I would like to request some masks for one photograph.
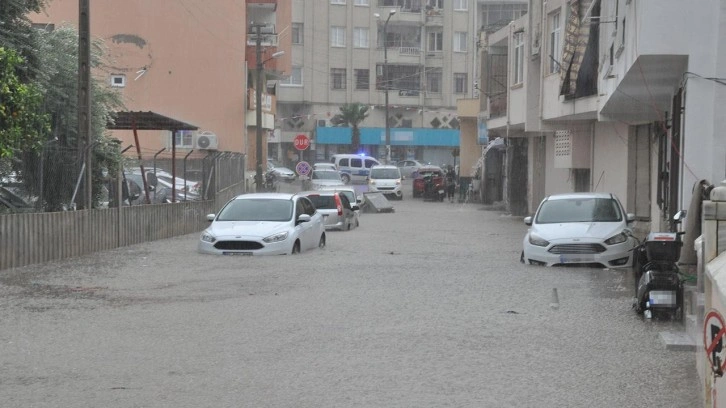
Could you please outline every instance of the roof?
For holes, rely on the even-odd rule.
[[[594,192],[581,192],[579,193],[572,193],[554,194],[546,197],[547,200],[576,199],[601,198],[609,199],[613,197],[611,193]]]
[[[165,116],[151,111],[145,112],[140,111],[136,112],[130,111],[124,111],[122,112],[115,112],[113,115],[115,119],[107,124],[107,128],[113,130],[168,130],[172,131],[187,130],[198,130],[197,126],[174,119]]]
[[[259,193],[251,193],[243,194],[239,195],[234,198],[235,200],[242,199],[287,199],[289,200],[294,198],[298,194],[286,193],[264,192]]]

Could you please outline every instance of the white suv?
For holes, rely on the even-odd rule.
[[[372,167],[371,167],[369,176],[368,177],[368,183],[369,191],[377,191],[382,193],[387,196],[391,195],[400,200],[403,200],[402,187],[402,178],[400,170],[397,166],[391,165],[377,165]]]

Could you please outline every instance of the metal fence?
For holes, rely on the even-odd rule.
[[[43,199],[39,205],[38,185],[30,185],[39,181],[25,174],[9,172],[0,173],[4,187],[0,191],[31,191],[26,195],[35,200],[26,208],[5,208],[6,212],[0,214],[0,270],[73,257],[114,248],[182,235],[201,231],[207,225],[206,214],[214,213],[231,198],[246,191],[245,180],[245,156],[237,153],[222,152],[209,155],[198,161],[202,195],[199,199],[165,204],[146,204],[141,203],[73,211],[67,207],[63,211],[41,212],[49,200]],[[54,167],[59,177],[67,177],[78,169],[77,162],[71,161],[67,172]],[[45,179],[42,196],[62,187],[51,184]],[[158,173],[164,167],[159,162]]]

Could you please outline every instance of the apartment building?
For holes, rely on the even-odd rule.
[[[194,1],[186,2],[167,0],[150,1],[132,0],[125,1],[97,0],[90,3],[90,26],[92,38],[102,40],[107,51],[108,63],[93,74],[105,79],[122,94],[126,110],[136,112],[151,112],[197,127],[196,131],[180,131],[176,133],[176,147],[180,156],[189,153],[203,156],[212,151],[227,151],[245,153],[255,149],[255,130],[253,97],[255,85],[255,38],[249,34],[250,17],[265,25],[262,55],[266,58],[290,45],[273,30],[289,30],[289,1],[265,0],[252,0],[244,2],[225,0],[210,3]],[[35,23],[59,26],[63,24],[78,26],[78,1],[55,0],[50,2],[44,12],[30,17]],[[144,158],[151,158],[162,149],[171,149],[173,133],[168,130],[143,130],[138,133],[141,153]],[[289,48],[286,57],[265,61],[264,76],[282,76],[290,72]],[[114,131],[114,136],[121,140],[124,147],[137,144],[131,131]],[[274,111],[265,108],[265,118],[270,131],[275,121],[268,118]],[[270,92],[264,92],[265,106],[274,107]],[[247,128],[250,118],[252,129]],[[136,153],[134,148],[126,153]]]
[[[724,2],[706,1],[682,14],[682,3],[677,1],[585,0],[530,0],[528,15],[493,33],[482,34],[482,63],[483,110],[481,114],[490,138],[501,137],[506,141],[506,157],[501,163],[499,182],[504,185],[504,197],[514,213],[531,213],[544,195],[574,191],[606,191],[615,193],[638,218],[643,230],[668,228],[667,219],[680,208],[689,207],[692,185],[701,178],[715,182],[724,177],[724,136],[717,131],[724,120],[715,110],[723,100],[722,85],[707,79],[723,75],[723,44],[719,44],[722,23],[717,19]]]
[[[456,107],[459,98],[472,98],[479,93],[474,82],[479,65],[477,47],[481,0],[293,0],[292,25],[292,76],[279,83],[278,94],[279,139],[274,148],[282,160],[298,159],[291,140],[300,133],[313,138],[315,151],[307,153],[306,160],[323,160],[337,152],[350,152],[350,129],[332,127],[330,121],[343,104],[356,102],[369,106],[369,115],[361,124],[361,142],[366,152],[377,157],[386,157],[385,144],[386,116],[389,120],[392,159],[414,158],[437,163],[453,163],[451,151],[459,145],[459,123]],[[518,9],[526,9],[526,2],[518,1]],[[498,16],[490,15],[492,24]]]

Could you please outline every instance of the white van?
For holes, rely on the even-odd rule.
[[[336,154],[331,157],[331,162],[336,165],[341,174],[341,179],[347,184],[352,181],[365,182],[370,172],[370,168],[375,165],[381,165],[375,158],[369,156],[353,154]]]
[[[402,188],[402,176],[399,167],[392,165],[379,165],[371,168],[368,183],[369,191],[376,191],[380,192],[388,197],[392,196],[397,199],[401,200],[403,199]]]

